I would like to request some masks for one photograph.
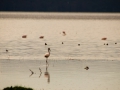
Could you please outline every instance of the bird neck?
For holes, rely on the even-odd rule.
[[[50,51],[48,50],[49,55],[50,53]]]

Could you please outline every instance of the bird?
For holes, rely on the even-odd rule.
[[[80,46],[80,44],[77,45]]]
[[[6,51],[7,52],[8,52],[7,48]]]
[[[27,38],[27,35],[23,35],[22,38]]]
[[[43,36],[38,37],[41,39],[42,39],[45,37]]]
[[[49,47],[48,49],[48,54],[47,52],[44,56],[46,59],[46,64],[48,64],[48,60],[47,62],[49,55],[50,57],[50,51],[51,51]]]
[[[117,44],[116,42],[115,44]]]
[[[104,37],[100,40],[108,40],[106,39],[108,38]]]
[[[109,43],[105,44],[108,45],[108,44]]]
[[[84,69],[88,70],[89,68],[87,65]]]
[[[44,44],[47,45],[47,43]]]
[[[63,36],[67,35],[66,34],[65,30],[64,32],[63,30]]]
[[[62,43],[63,45],[63,42]]]

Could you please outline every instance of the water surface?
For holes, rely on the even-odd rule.
[[[34,88],[36,90],[77,90],[120,90],[120,77],[119,79],[120,73],[120,65],[119,67],[120,61],[120,23],[119,14],[104,14],[76,13],[71,13],[73,14],[67,13],[30,13],[32,14],[26,13],[14,13],[10,14],[10,13],[1,12],[0,15],[0,84],[0,90],[7,86],[11,86],[18,85],[26,86]],[[51,48],[51,54],[49,58],[49,67],[46,66],[44,55],[47,51],[48,48]],[[100,39],[107,36],[107,40],[102,40]],[[63,35],[62,31],[66,31],[66,36]],[[22,38],[22,35],[27,35],[27,38]],[[83,69],[87,66],[89,66],[89,70]],[[44,39],[40,39],[39,36],[44,36]],[[47,77],[43,74],[46,72],[48,73]],[[35,74],[31,75],[31,70],[32,70]],[[39,68],[41,69],[42,73],[40,72]],[[5,52],[7,48],[8,52]],[[45,47],[45,42],[47,44]],[[80,46],[77,45],[80,44]]]

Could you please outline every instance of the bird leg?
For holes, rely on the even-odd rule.
[[[46,65],[48,63],[46,58]]]
[[[46,65],[50,66],[49,65],[46,57]]]
[[[46,59],[46,66],[48,64],[47,57]]]

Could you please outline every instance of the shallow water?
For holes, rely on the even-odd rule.
[[[120,73],[120,61],[116,61],[100,60],[50,60],[49,62],[49,66],[47,67],[44,60],[0,60],[0,84],[1,89],[4,87],[13,85],[20,85],[30,87],[36,90],[79,90],[119,90],[120,88],[120,77],[119,79]],[[45,77],[46,67],[47,69],[48,74],[49,72],[49,76]],[[31,71],[28,69],[30,69],[36,74],[31,75]],[[83,69],[87,66],[89,66],[89,69],[87,70]],[[39,67],[41,69],[41,73],[39,69]]]
[[[1,30],[0,39],[0,55],[1,59],[7,59],[8,57],[12,59],[17,59],[22,58],[27,59],[42,58],[43,60],[44,53],[48,52],[47,51],[48,46],[49,47],[51,48],[51,58],[55,58],[59,59],[63,58],[63,59],[67,58],[80,59],[88,59],[92,58],[92,59],[96,58],[101,59],[99,58],[106,59],[119,59],[120,55],[120,28],[120,20],[53,20],[44,20],[24,19],[0,19],[0,28],[1,26],[0,32]],[[105,41],[101,40],[102,37],[106,37],[109,38]],[[66,36],[62,36],[62,31],[66,31]],[[42,35],[46,37],[44,39],[40,39],[38,38]],[[25,34],[28,36],[26,39],[21,36]],[[9,51],[9,56],[5,51],[7,48]],[[43,44],[47,43],[48,45],[46,46]],[[104,43],[107,44],[108,42],[108,45],[104,45]],[[117,44],[114,43],[117,42]],[[80,46],[77,45],[80,44]],[[63,42],[64,44],[61,43]]]
[[[42,14],[32,14],[32,17],[37,15],[37,17],[39,18],[31,18],[31,16],[27,17],[28,16],[22,17],[18,16],[18,15],[14,18],[8,13],[4,18],[0,18],[0,90],[7,86],[15,85],[19,85],[31,87],[37,90],[66,90],[120,90],[120,84],[119,86],[120,80],[119,76],[120,74],[120,65],[119,67],[120,61],[120,20],[117,16],[120,16],[118,13],[116,16],[111,14],[106,16],[103,18],[104,14],[84,14],[79,14],[74,14],[74,18],[68,19],[72,16],[67,15],[70,17],[66,19],[67,13],[63,19],[64,15],[60,14],[58,18],[55,13],[51,19],[52,13],[49,19],[45,17],[43,18],[38,17],[38,16]],[[49,67],[46,66],[44,55],[47,51],[48,48],[51,48],[51,54],[49,58]],[[49,74],[49,79],[43,75],[46,71],[46,67]],[[107,36],[107,40],[102,40],[100,39]],[[62,31],[66,31],[66,36],[63,35]],[[22,35],[27,35],[27,38],[22,38]],[[89,70],[83,69],[87,66],[89,66]],[[30,69],[36,73],[32,75]],[[80,18],[75,20],[75,15]],[[43,35],[44,39],[38,38]],[[87,18],[89,15],[93,17]],[[85,19],[81,19],[81,15]],[[48,45],[44,46],[46,42]],[[40,68],[42,72],[41,74],[39,68]],[[7,48],[8,52],[5,52]],[[61,20],[61,15],[63,16]],[[117,17],[117,19],[113,19]],[[107,17],[110,16],[110,20],[109,17]],[[77,45],[80,44],[80,46]]]

